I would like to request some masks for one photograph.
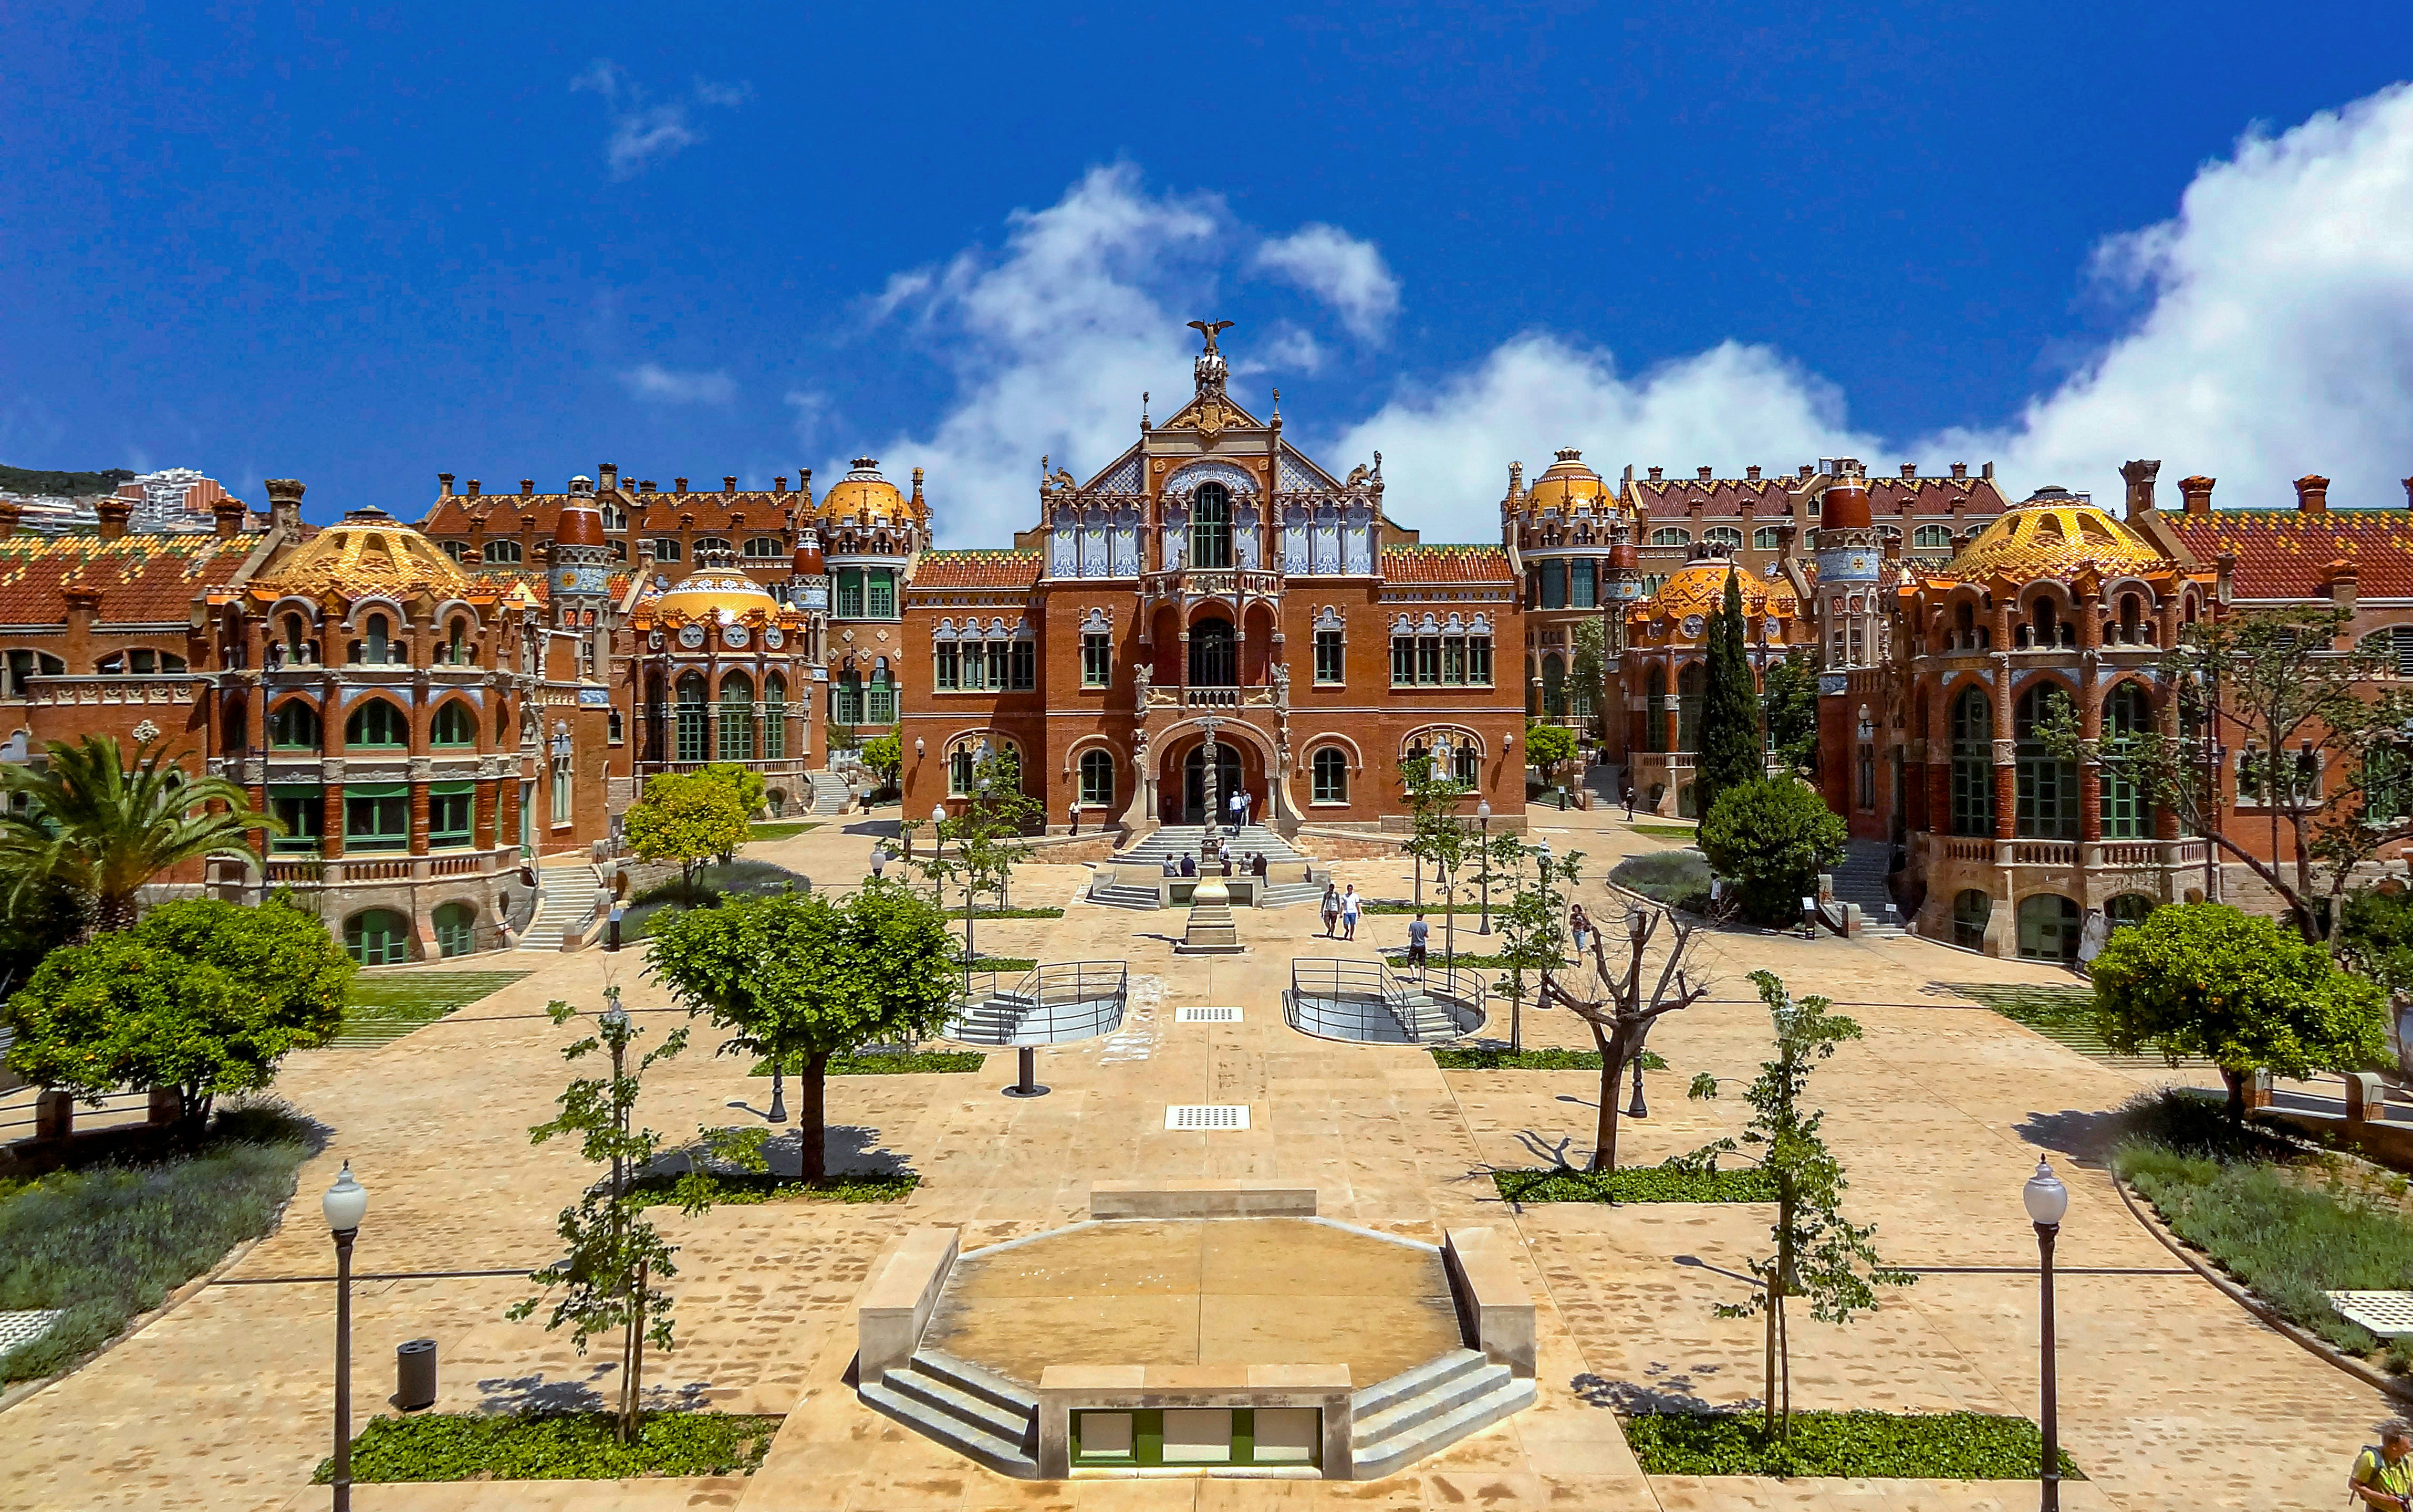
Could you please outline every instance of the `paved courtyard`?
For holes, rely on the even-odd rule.
[[[762,1470],[750,1480],[360,1487],[363,1509],[1195,1507],[1987,1508],[2034,1505],[2034,1483],[1788,1482],[1642,1476],[1621,1438],[1614,1409],[1657,1401],[1745,1402],[1763,1390],[1758,1325],[1713,1316],[1766,1238],[1766,1213],[1749,1207],[1503,1205],[1482,1170],[1589,1154],[1593,1074],[1441,1072],[1424,1051],[1320,1043],[1285,1028],[1279,1000],[1294,956],[1357,956],[1404,940],[1405,918],[1369,917],[1355,944],[1324,941],[1310,911],[1239,912],[1245,956],[1175,957],[1180,917],[1075,906],[1060,920],[983,923],[984,952],[1131,962],[1134,1007],[1118,1034],[1039,1057],[1047,1098],[1009,1100],[1010,1053],[976,1075],[833,1077],[828,1094],[834,1164],[907,1164],[924,1181],[907,1204],[778,1203],[664,1220],[679,1253],[677,1348],[648,1369],[663,1394],[788,1417]],[[1939,980],[2066,981],[2060,973],[1906,940],[1860,943],[1728,934],[1707,941],[1718,990],[1652,1035],[1672,1069],[1648,1077],[1649,1119],[1624,1126],[1622,1158],[1646,1164],[1739,1128],[1740,1099],[1684,1100],[1695,1072],[1747,1079],[1767,1048],[1767,1019],[1743,975],[1762,966],[1838,1001],[1869,1032],[1819,1071],[1813,1092],[1882,1254],[1919,1279],[1847,1329],[1795,1323],[1795,1404],[2034,1414],[2038,1391],[2034,1242],[2018,1191],[2042,1150],[2074,1189],[2059,1253],[2063,1442],[2092,1480],[2065,1490],[2069,1507],[2336,1508],[2348,1459],[2390,1411],[2383,1398],[2270,1331],[2188,1271],[2130,1217],[2097,1164],[2106,1112],[2167,1074],[2112,1069],[1933,987]],[[989,1474],[859,1405],[848,1385],[854,1292],[907,1228],[960,1223],[966,1250],[1078,1222],[1093,1178],[1265,1177],[1316,1185],[1325,1216],[1435,1243],[1445,1226],[1484,1223],[1503,1232],[1540,1304],[1539,1403],[1390,1479],[1364,1484],[1216,1480],[1021,1482]],[[662,1004],[634,952],[539,957],[536,975],[387,1046],[296,1055],[277,1089],[333,1135],[303,1173],[292,1222],[86,1369],[0,1412],[0,1508],[278,1508],[325,1505],[306,1478],[326,1449],[333,1310],[330,1249],[314,1203],[346,1157],[374,1194],[358,1249],[355,1297],[356,1411],[384,1410],[396,1342],[425,1335],[440,1342],[444,1409],[580,1402],[612,1391],[612,1345],[580,1359],[564,1341],[501,1315],[555,1252],[554,1217],[588,1177],[570,1149],[527,1143],[567,1075],[547,999],[595,1005],[609,980],[639,1009]],[[674,1139],[756,1116],[768,1085],[699,1044],[655,1074],[644,1118]],[[1583,897],[1606,906],[1599,879],[1618,853],[1659,847],[1604,815],[1537,815],[1541,837],[1589,854]],[[831,826],[751,852],[828,881],[861,873],[869,840]],[[1246,1132],[1167,1133],[1168,1103],[1247,1103]],[[1016,876],[1017,903],[1071,900],[1086,870],[1036,865]],[[1404,862],[1340,863],[1368,895],[1405,895]],[[1590,1048],[1580,1023],[1529,1014],[1527,1043]],[[1241,1022],[1175,1024],[1175,1007],[1236,1003]],[[649,1036],[681,1020],[644,1014]]]

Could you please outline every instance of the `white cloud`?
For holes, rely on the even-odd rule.
[[[1400,284],[1372,242],[1355,238],[1338,227],[1312,222],[1288,236],[1266,241],[1257,250],[1255,265],[1301,288],[1332,306],[1349,331],[1362,340],[1380,342],[1399,309]]]
[[[614,62],[600,58],[570,82],[571,91],[597,93],[605,105],[613,125],[604,149],[607,164],[615,182],[631,178],[654,164],[707,139],[694,116],[699,107],[734,109],[750,96],[750,86],[743,82],[725,84],[696,79],[688,96],[664,103],[647,104],[647,93]]]
[[[616,375],[632,398],[646,403],[669,405],[727,405],[735,398],[735,383],[725,371],[684,371],[667,368],[653,363],[644,363]]]

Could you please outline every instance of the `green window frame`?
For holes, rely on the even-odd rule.
[[[401,913],[386,909],[369,909],[354,915],[344,926],[345,949],[363,966],[403,964],[409,960],[410,924]]]
[[[866,571],[865,578],[866,618],[892,619],[897,616],[894,571],[889,569],[873,569]]]
[[[1395,636],[1392,641],[1391,679],[1393,687],[1409,687],[1414,684],[1416,645],[1414,638],[1411,636]]]
[[[2022,694],[2015,709],[2015,834],[2021,838],[2076,840],[2080,830],[2079,783],[2076,763],[2053,757],[2037,734],[2037,728],[2048,717],[2048,698],[2054,693],[2065,693],[2055,685],[2039,685]]]
[[[1080,803],[1086,808],[1110,808],[1114,800],[1114,758],[1110,752],[1097,748],[1082,753],[1079,765]]]
[[[1102,1408],[1074,1409],[1071,1415],[1071,1463],[1077,1468],[1142,1468],[1207,1466],[1313,1468],[1322,1465],[1323,1412],[1317,1408],[1206,1407],[1182,1409]],[[1210,1414],[1229,1414],[1229,1452],[1222,1457],[1185,1458],[1166,1450],[1166,1417],[1169,1411],[1198,1417]],[[1260,1429],[1272,1429],[1278,1414],[1292,1430],[1278,1436],[1286,1442],[1281,1446],[1260,1443]]]
[[[408,717],[398,705],[384,698],[373,698],[363,702],[347,719],[345,739],[348,749],[396,749],[408,745]]]
[[[1567,563],[1562,559],[1548,559],[1539,564],[1538,606],[1545,609],[1560,609],[1567,607]]]
[[[1314,634],[1313,681],[1319,685],[1340,685],[1344,681],[1345,659],[1343,633],[1338,630],[1318,630]]]
[[[322,742],[323,727],[317,711],[307,700],[294,697],[278,704],[272,712],[270,721],[271,749],[318,749]]]
[[[1111,685],[1113,662],[1111,636],[1103,633],[1088,633],[1083,636],[1082,648],[1083,687],[1104,688]]]
[[[2100,812],[2103,839],[2121,840],[2152,838],[2156,824],[2154,806],[2136,784],[2107,765],[2100,773]],[[2150,702],[2134,681],[2123,683],[2106,698],[2101,745],[2115,753],[2127,749],[2139,736],[2151,734],[2153,722]]]
[[[1348,802],[1348,765],[1346,753],[1338,747],[1326,746],[1318,749],[1311,757],[1311,802],[1321,804]]]
[[[937,642],[934,646],[933,688],[941,690],[955,690],[958,686],[960,662],[959,648],[954,641]]]
[[[430,917],[440,957],[448,958],[475,951],[477,912],[474,905],[460,900],[437,906]]]
[[[473,782],[460,781],[429,784],[429,842],[431,849],[459,849],[474,845],[475,791]]]
[[[1569,600],[1570,607],[1580,609],[1591,609],[1598,606],[1596,568],[1594,562],[1589,559],[1578,559],[1572,563],[1570,569]]]
[[[709,759],[707,743],[708,717],[704,696],[704,684],[701,675],[691,675],[680,681],[676,694],[674,760],[679,763],[701,763]]]
[[[875,670],[873,678],[865,688],[866,717],[863,722],[878,725],[895,723],[897,718],[897,689],[885,672]]]
[[[837,616],[841,618],[865,618],[865,574],[861,569],[840,569],[836,574],[837,585]]]
[[[1190,508],[1190,567],[1193,569],[1228,570],[1233,566],[1234,536],[1234,513],[1230,492],[1220,483],[1203,483],[1192,496]]]
[[[765,678],[762,694],[762,743],[763,758],[767,760],[783,760],[786,755],[786,686],[782,678],[775,674]]]
[[[466,704],[456,699],[447,702],[439,706],[431,721],[430,741],[431,746],[451,747],[473,746],[477,739],[477,722]]]
[[[269,811],[285,828],[286,833],[271,837],[271,853],[317,854],[322,848],[324,822],[324,792],[321,787],[273,786],[268,791]]]
[[[1992,708],[1987,689],[1971,686],[1953,701],[1950,713],[1949,812],[1950,834],[1960,837],[1991,838],[1994,832],[1992,762]]]
[[[409,843],[409,796],[407,783],[347,787],[344,793],[346,852],[404,850]]]
[[[1036,679],[1035,642],[1029,639],[1017,639],[1010,645],[1010,670],[1008,686],[1011,690],[1031,690],[1035,689]]]

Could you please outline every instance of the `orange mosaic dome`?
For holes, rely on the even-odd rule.
[[[1771,618],[1790,623],[1799,614],[1799,603],[1787,586],[1757,582],[1728,557],[1696,557],[1665,581],[1657,592],[1636,602],[1625,612],[1630,628],[1664,620],[1666,633],[1656,644],[1685,644],[1702,639],[1710,616],[1722,608],[1728,575],[1737,577],[1742,609],[1747,620],[1757,621]]]
[[[679,617],[698,622],[732,623],[752,613],[774,617],[782,611],[778,600],[753,579],[733,567],[712,566],[698,571],[666,589],[646,598],[642,606],[659,617]]]
[[[815,514],[822,519],[867,521],[875,517],[896,523],[926,513],[926,510],[910,507],[904,494],[880,472],[876,458],[857,457],[843,479],[827,489],[815,507]]]
[[[2020,583],[2049,578],[2068,583],[2091,571],[2100,577],[2152,576],[2174,571],[2177,566],[2133,530],[2085,498],[2056,486],[2047,486],[1997,518],[1948,562],[1930,575],[1942,580],[1978,583],[2002,578]]]
[[[417,530],[377,508],[350,511],[340,523],[318,531],[252,579],[254,594],[272,598],[287,594],[358,598],[377,595],[403,597],[423,591],[440,599],[469,596],[476,585],[461,566]]]
[[[1600,511],[1613,507],[1613,491],[1605,480],[1580,461],[1580,451],[1574,448],[1559,448],[1554,464],[1534,479],[1525,491],[1524,507],[1531,513],[1552,508],[1565,515],[1582,505]]]

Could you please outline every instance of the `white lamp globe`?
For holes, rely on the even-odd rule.
[[[2052,1170],[2048,1160],[2040,1159],[2036,1170],[2024,1186],[2021,1197],[2027,1213],[2035,1223],[2047,1226],[2058,1226],[2065,1213],[2068,1202],[2068,1191]]]
[[[1492,812],[1491,808],[1487,800],[1479,800],[1475,812],[1478,822],[1488,822]]]
[[[344,1233],[357,1230],[364,1216],[369,1195],[368,1190],[355,1179],[346,1160],[337,1178],[322,1196],[322,1212],[332,1232]]]

